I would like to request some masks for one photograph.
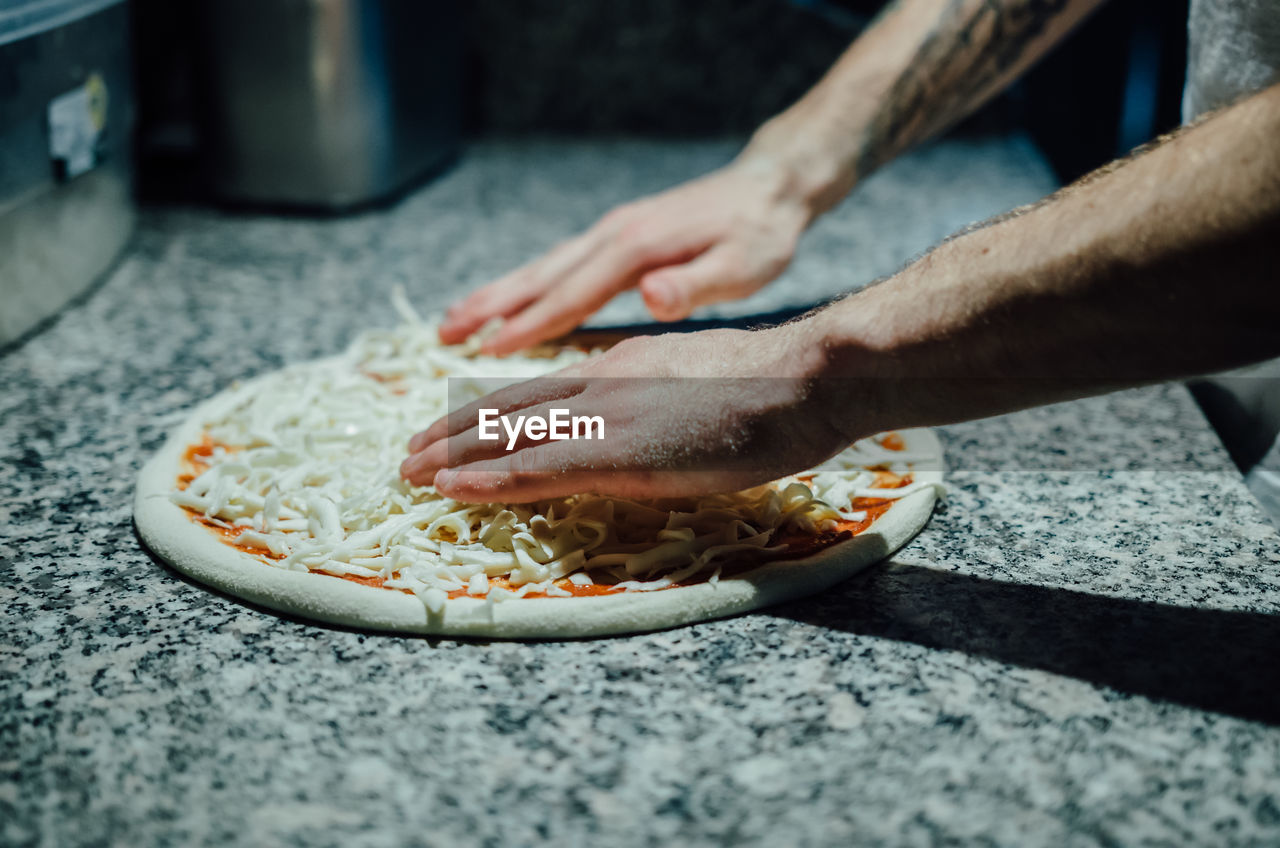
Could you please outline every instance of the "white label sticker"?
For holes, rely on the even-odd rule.
[[[82,86],[53,99],[48,105],[48,115],[50,134],[49,150],[51,158],[62,163],[62,175],[68,180],[93,168],[97,161],[97,143],[105,124],[106,108],[106,89],[100,76],[94,74]]]

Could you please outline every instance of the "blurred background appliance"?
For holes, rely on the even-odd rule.
[[[462,31],[452,0],[200,0],[196,15],[197,33],[196,81],[204,107],[200,117],[205,178],[213,195],[225,201],[338,211],[389,197],[446,164],[457,152],[460,134]]]
[[[742,136],[801,96],[884,4],[884,0],[622,0],[605,4],[586,0],[199,0],[134,0],[140,111],[139,141],[141,196],[154,200],[255,199],[236,172],[270,158],[288,168],[331,161],[343,148],[354,151],[346,181],[366,180],[376,170],[366,154],[380,148],[384,163],[421,153],[426,173],[448,160],[460,119],[464,136],[549,134],[680,137]],[[1188,0],[1152,4],[1131,0],[1112,0],[1018,84],[959,129],[961,134],[1026,130],[1064,181],[1069,181],[1179,123]],[[323,138],[303,128],[338,127],[348,140]],[[436,135],[411,147],[395,140],[415,131]],[[290,92],[311,99],[310,105],[286,99]],[[352,129],[356,119],[373,121],[373,128]],[[342,90],[347,102],[326,101]]]
[[[131,86],[130,23],[125,0],[1,0],[0,5],[0,347],[15,341],[80,293],[112,263],[132,233],[135,217],[131,194],[133,102]]]

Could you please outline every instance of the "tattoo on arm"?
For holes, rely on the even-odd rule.
[[[965,114],[1006,73],[1024,59],[1028,46],[1043,34],[1049,24],[1069,7],[1073,0],[950,0],[905,72],[895,81],[867,132],[858,155],[858,173],[864,176],[910,145],[946,128]],[[886,12],[898,5],[895,1]]]

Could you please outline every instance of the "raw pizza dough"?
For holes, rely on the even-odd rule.
[[[861,533],[804,558],[779,560],[725,578],[651,591],[626,591],[582,597],[514,597],[494,602],[490,597],[451,597],[431,607],[415,594],[353,582],[315,571],[288,570],[226,543],[172,499],[188,447],[203,440],[210,422],[218,421],[239,405],[258,380],[245,386],[234,388],[197,407],[141,472],[135,503],[135,522],[145,545],[182,573],[231,595],[285,613],[334,624],[403,633],[527,639],[583,637],[656,630],[731,615],[823,591],[898,550],[928,522],[941,484],[941,446],[928,430],[899,430],[908,454],[937,456],[939,463],[926,470],[912,469],[912,479],[924,484],[898,500]],[[342,367],[342,357],[311,363],[314,368]]]

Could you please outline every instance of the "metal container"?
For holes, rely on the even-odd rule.
[[[0,346],[12,343],[83,291],[112,263],[133,231],[135,216],[131,193],[131,137],[134,115],[131,79],[128,8],[124,0],[12,0],[0,4]]]
[[[202,73],[207,113],[202,135],[206,146],[206,170],[212,192],[226,201],[336,210],[386,198],[443,165],[455,155],[460,136],[461,22],[454,3],[437,0],[204,0]]]

